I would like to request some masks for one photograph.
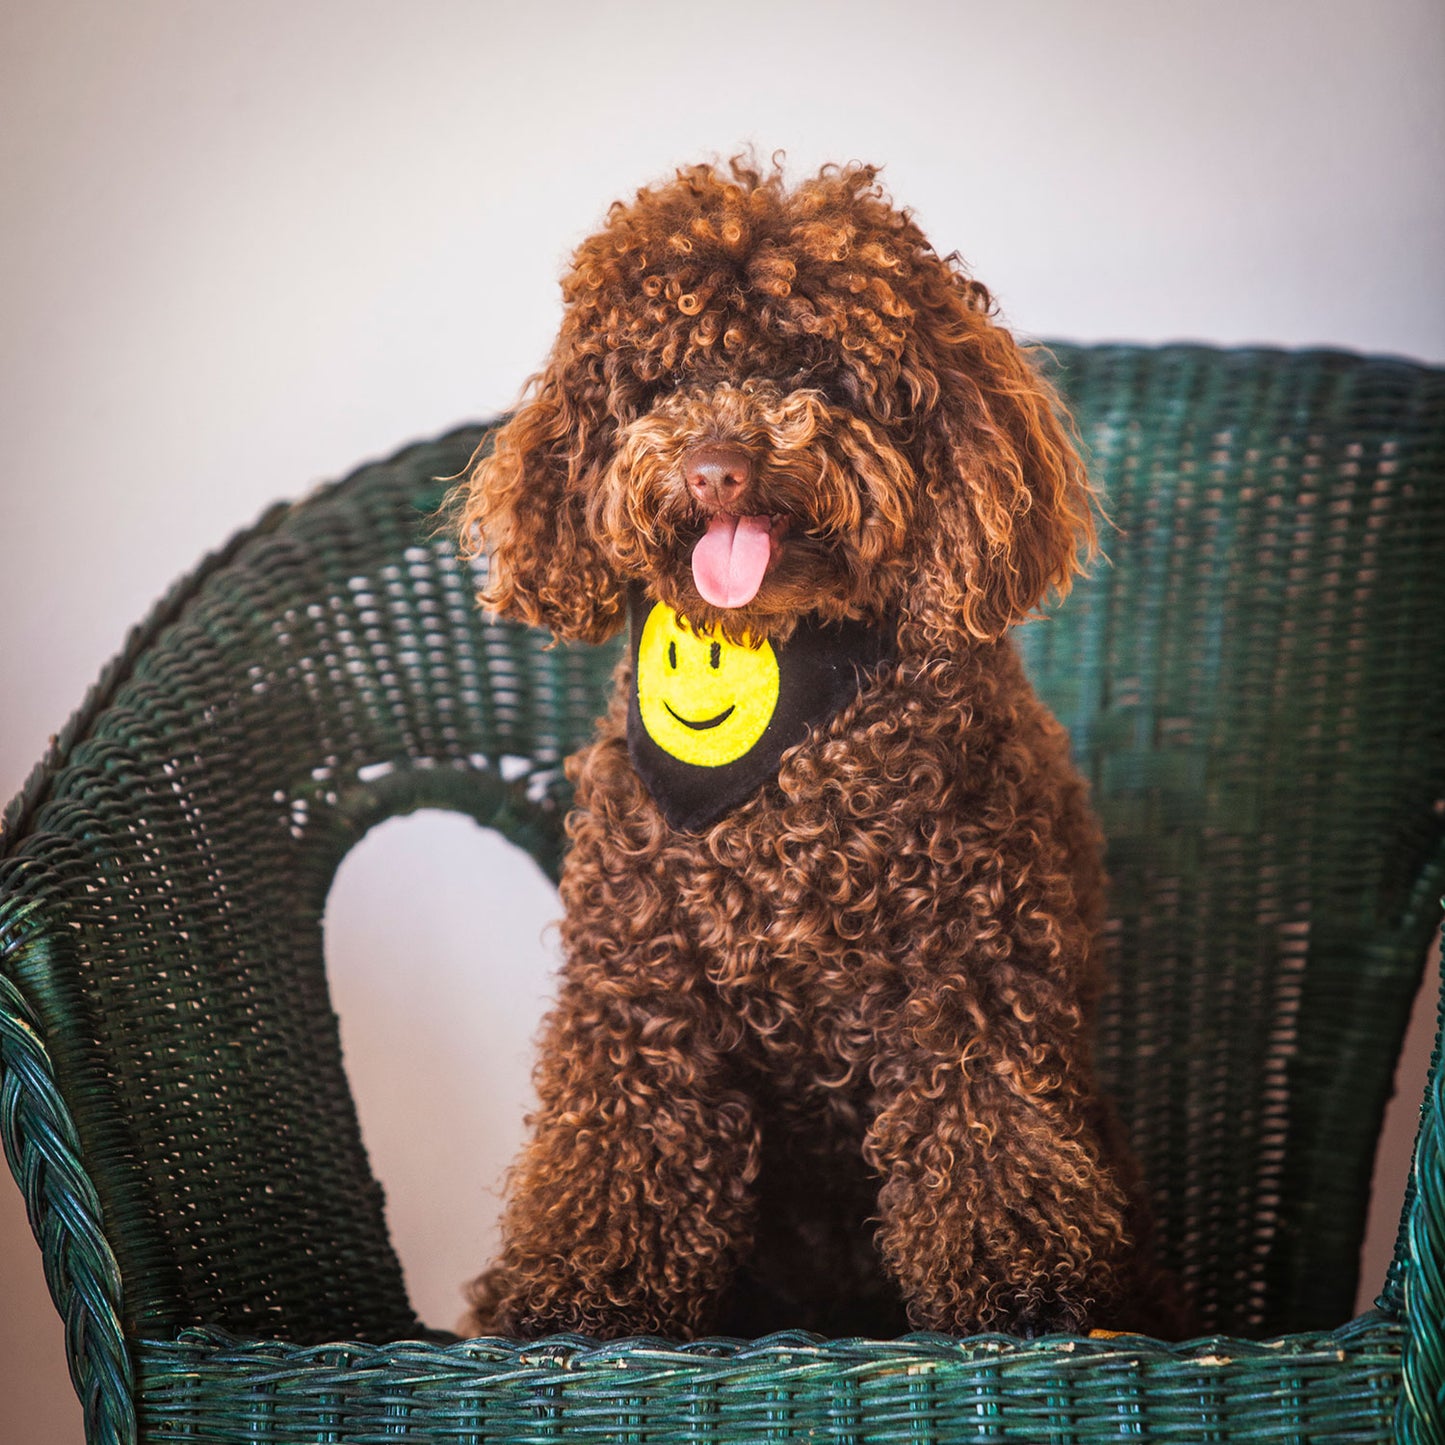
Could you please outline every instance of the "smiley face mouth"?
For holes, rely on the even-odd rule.
[[[696,721],[684,717],[664,701],[664,706],[674,719],[685,726],[696,731],[703,731],[717,727],[727,720],[736,710],[736,704],[729,705],[724,711],[706,720]]]

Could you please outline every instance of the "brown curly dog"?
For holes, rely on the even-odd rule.
[[[1132,1168],[1094,1086],[1087,1029],[1100,978],[1101,842],[1062,730],[1032,693],[1005,633],[1052,589],[1062,593],[1093,540],[1092,493],[1052,396],[956,257],[939,258],[908,213],[890,205],[869,166],[830,167],[796,187],[736,159],[726,171],[699,165],[613,209],[604,228],[581,245],[563,285],[566,309],[551,359],[465,483],[460,524],[466,549],[490,556],[483,604],[569,639],[602,640],[659,602],[668,632],[636,636],[597,740],[573,760],[560,997],[544,1028],[532,1138],[511,1176],[501,1259],[472,1286],[471,1332],[693,1335],[804,1326],[832,1333],[1120,1328],[1151,1323]],[[775,656],[795,738],[714,818],[690,794],[670,805],[639,772],[635,712],[669,756],[714,747],[752,705],[664,696],[649,721],[645,667],[675,681],[679,642],[704,648],[696,669]],[[814,681],[790,684],[789,653],[822,637],[824,677],[848,681],[819,706]],[[707,756],[660,764],[709,786],[726,769]]]

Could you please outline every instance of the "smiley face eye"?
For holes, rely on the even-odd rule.
[[[710,666],[715,670],[719,669],[721,660],[721,647],[719,641],[712,641],[710,648]]]
[[[676,671],[677,667],[677,654],[675,641],[669,641],[668,648],[668,659],[671,670]]]

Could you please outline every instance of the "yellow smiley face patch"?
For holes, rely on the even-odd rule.
[[[699,636],[668,605],[658,602],[649,613],[639,640],[636,668],[637,703],[643,727],[661,750],[685,764],[718,768],[745,756],[763,736],[776,709],[779,695],[779,667],[773,648],[765,639],[758,646],[734,644],[723,637]]]

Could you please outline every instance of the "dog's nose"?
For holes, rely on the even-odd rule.
[[[753,480],[753,464],[748,452],[740,445],[731,442],[711,441],[692,446],[682,457],[682,470],[688,489],[699,502],[711,509],[726,509],[735,507],[745,498]]]

